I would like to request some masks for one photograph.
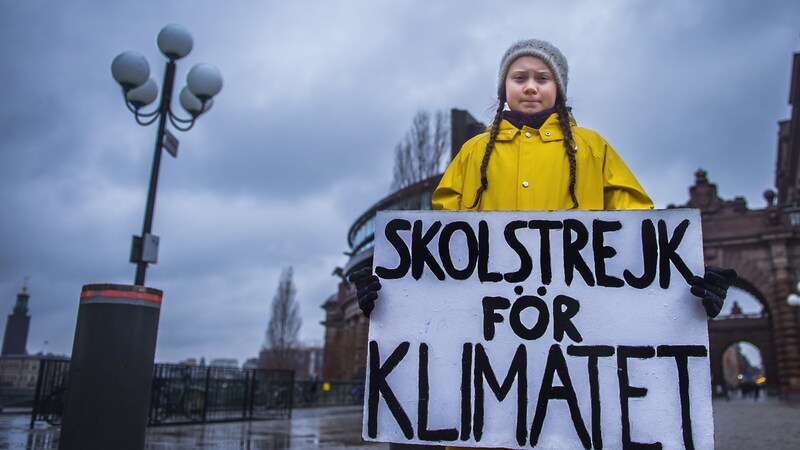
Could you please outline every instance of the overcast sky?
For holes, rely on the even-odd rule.
[[[795,0],[550,1],[495,2],[479,1],[139,1],[135,2],[0,0],[0,317],[10,313],[25,276],[29,276],[31,323],[27,351],[70,354],[82,285],[96,283],[133,284],[134,268],[128,261],[131,236],[141,232],[156,129],[137,126],[109,72],[112,59],[125,49],[144,53],[160,86],[165,62],[154,41],[160,29],[171,22],[185,25],[194,36],[194,50],[178,64],[176,91],[184,86],[186,73],[197,62],[212,62],[223,72],[224,86],[211,111],[188,133],[173,132],[181,142],[178,158],[163,157],[153,230],[161,239],[158,265],[149,266],[146,285],[164,290],[156,360],[170,363],[189,358],[235,358],[240,362],[256,355],[264,341],[270,306],[282,268],[293,265],[302,319],[301,340],[320,345],[324,335],[322,302],[337,289],[333,269],[346,263],[346,233],[355,218],[390,191],[394,145],[402,138],[416,110],[465,109],[487,124],[501,55],[514,40],[535,37],[552,41],[567,57],[570,65],[569,100],[578,124],[598,130],[620,153],[659,207],[685,203],[697,169],[704,168],[724,199],[743,196],[752,210],[764,207],[763,190],[773,188],[777,122],[789,118],[788,96],[792,54],[800,49],[800,3]]]

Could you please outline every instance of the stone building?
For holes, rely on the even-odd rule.
[[[308,380],[316,380],[319,376],[320,367],[322,364],[322,349],[318,347],[305,347],[292,349],[282,354],[278,354],[270,349],[264,348],[260,352],[255,364],[255,368],[271,370],[272,369],[284,369],[293,370],[295,380],[303,381]]]
[[[0,388],[3,392],[8,389],[28,390],[32,392],[36,388],[37,377],[41,356],[16,355],[0,358]]]
[[[363,379],[365,375],[365,368],[367,352],[368,322],[359,309],[354,285],[345,280],[345,275],[363,267],[372,266],[373,237],[375,229],[375,213],[380,210],[417,210],[430,209],[431,195],[438,183],[441,175],[437,175],[402,189],[381,200],[359,217],[351,228],[348,237],[350,259],[344,268],[337,268],[335,273],[341,276],[337,293],[329,297],[322,306],[326,312],[326,318],[323,324],[326,328],[324,347],[322,377],[326,379]]]
[[[5,331],[1,356],[3,357],[13,355],[27,355],[26,347],[30,322],[30,315],[28,315],[28,305],[29,295],[27,291],[27,285],[25,284],[17,295],[16,303],[12,313],[8,316]]]
[[[704,253],[707,264],[735,268],[740,277],[734,285],[753,296],[764,308],[763,313],[755,317],[743,317],[736,315],[709,322],[711,376],[716,380],[723,380],[722,355],[726,349],[738,342],[750,342],[761,351],[769,392],[788,398],[800,398],[800,305],[790,301],[790,297],[797,295],[800,276],[800,52],[794,58],[789,97],[792,118],[778,123],[777,154],[775,176],[775,191],[767,190],[764,194],[767,206],[761,209],[749,209],[741,196],[727,201],[718,197],[716,185],[709,182],[708,174],[701,170],[697,171],[695,185],[690,188],[690,200],[682,207],[699,208],[702,214],[704,241]]]

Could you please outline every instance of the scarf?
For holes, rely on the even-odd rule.
[[[502,117],[520,130],[524,125],[535,129],[539,129],[551,114],[555,113],[555,108],[551,108],[531,114],[508,110],[503,111]]]

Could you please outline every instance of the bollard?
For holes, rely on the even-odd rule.
[[[59,450],[144,449],[148,418],[158,323],[163,291],[140,286],[107,284],[93,284],[83,286],[81,294],[59,442]]]

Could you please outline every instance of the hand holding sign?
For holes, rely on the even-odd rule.
[[[692,294],[702,299],[702,302],[709,318],[714,318],[720,313],[731,282],[737,278],[737,274],[735,270],[709,266],[706,267],[704,277],[694,276],[689,280]]]
[[[710,266],[705,269],[704,277],[694,276],[689,281],[692,294],[702,299],[703,306],[709,318],[715,318],[721,311],[731,282],[737,278],[736,270]],[[361,268],[350,275],[349,281],[356,284],[358,302],[360,308],[368,319],[374,307],[377,294],[381,287],[378,277],[373,274],[370,268]]]
[[[352,273],[349,278],[350,282],[355,283],[357,291],[357,295],[359,306],[365,316],[369,318],[370,314],[374,308],[374,303],[377,298],[377,293],[381,286],[378,277],[372,273],[371,268],[367,267],[358,270]]]

